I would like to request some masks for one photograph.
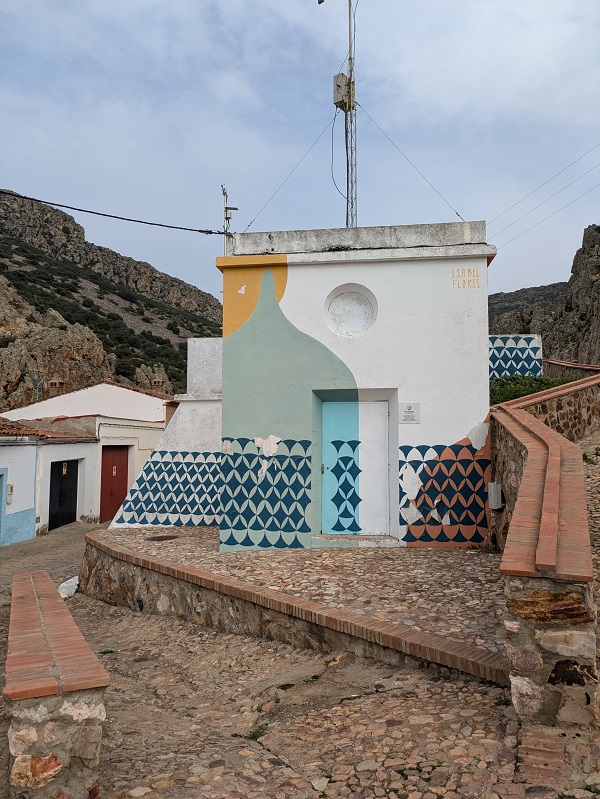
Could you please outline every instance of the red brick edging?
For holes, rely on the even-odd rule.
[[[109,684],[109,676],[83,637],[64,602],[46,571],[22,572],[13,574],[12,594],[6,667],[3,696],[11,701],[57,695],[80,690],[105,687]]]
[[[527,458],[508,532],[500,570],[502,574],[526,577],[548,577],[563,581],[592,582],[593,574],[583,463],[580,448],[527,412],[527,408],[598,384],[600,377],[596,376],[505,403],[493,409],[492,416],[527,450]]]
[[[445,666],[502,685],[508,685],[508,665],[503,655],[466,643],[448,640],[438,635],[422,632],[401,623],[374,620],[343,610],[333,608],[267,588],[258,588],[250,583],[192,567],[187,567],[154,558],[149,558],[127,548],[103,541],[101,534],[89,533],[86,537],[87,544],[114,559],[247,602],[333,631],[403,653],[414,658]]]

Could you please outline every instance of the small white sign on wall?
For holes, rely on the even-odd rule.
[[[420,424],[420,403],[401,403],[399,407],[399,420],[400,424]]]

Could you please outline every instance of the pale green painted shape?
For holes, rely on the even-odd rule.
[[[321,343],[296,328],[284,315],[277,300],[272,271],[265,270],[262,281],[260,297],[254,312],[247,322],[223,341],[223,438],[267,438],[271,433],[283,439],[308,440],[314,442],[310,450],[312,467],[311,482],[311,503],[307,510],[307,523],[313,532],[320,532],[321,522],[320,493],[321,467],[321,397],[338,390],[349,400],[358,401],[357,383],[352,373],[342,360]]]

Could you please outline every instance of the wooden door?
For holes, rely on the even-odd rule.
[[[49,509],[49,518],[48,529],[51,530],[76,521],[77,508],[78,460],[51,462]]]
[[[127,494],[128,488],[128,446],[102,446],[100,522],[110,521],[114,518]]]

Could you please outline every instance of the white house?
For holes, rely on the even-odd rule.
[[[188,362],[188,390],[167,431],[114,519],[117,526],[220,524],[221,550],[348,546],[367,536],[384,536],[409,546],[472,546],[486,542],[488,534],[487,484],[490,464],[486,422],[489,409],[489,343],[487,327],[487,269],[496,249],[486,243],[484,222],[245,234],[228,237],[227,256],[216,260],[224,281],[223,343],[192,341]]]
[[[170,397],[110,384],[102,384],[7,412],[0,430],[0,485],[3,519],[0,523],[0,544],[24,540],[77,520],[90,522],[107,521],[113,518],[132,484],[155,447],[165,427],[165,404]]]

